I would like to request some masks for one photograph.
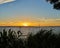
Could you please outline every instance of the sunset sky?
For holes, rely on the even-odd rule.
[[[53,9],[52,5],[46,2],[46,0],[0,0],[0,26],[60,26],[60,10],[57,10]]]

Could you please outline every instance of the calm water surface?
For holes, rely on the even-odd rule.
[[[19,29],[24,35],[28,35],[27,34],[32,32],[33,33],[37,33],[39,30],[44,29],[48,30],[53,29],[53,32],[56,33],[60,33],[60,26],[56,26],[52,27],[53,26],[47,27],[48,26],[41,27],[43,26],[39,27],[26,27],[14,26],[15,27],[9,26],[0,26],[0,31],[4,31],[2,30],[5,29],[8,31],[9,29],[13,29],[12,30],[17,32]]]

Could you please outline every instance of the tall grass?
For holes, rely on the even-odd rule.
[[[27,38],[24,40],[21,38],[20,38],[22,34],[21,31],[16,31],[18,32],[12,31],[10,28],[9,31],[6,31],[4,28],[2,33],[1,31],[0,34],[0,48],[60,48],[60,34],[56,35],[57,34],[54,34],[52,30],[41,30],[35,34],[29,34]]]

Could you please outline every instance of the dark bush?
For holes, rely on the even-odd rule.
[[[9,31],[6,31],[4,28],[3,32],[0,32],[0,48],[60,48],[60,44],[59,46],[60,42],[60,34],[56,35],[57,34],[54,34],[52,30],[41,30],[35,34],[29,34],[27,38],[23,40],[23,39],[19,37],[23,34],[19,31],[15,32],[16,31],[12,31],[10,28]]]

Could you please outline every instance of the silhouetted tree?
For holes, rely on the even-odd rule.
[[[52,5],[53,3],[53,8],[59,10],[60,10],[60,0],[46,0],[49,1]]]

